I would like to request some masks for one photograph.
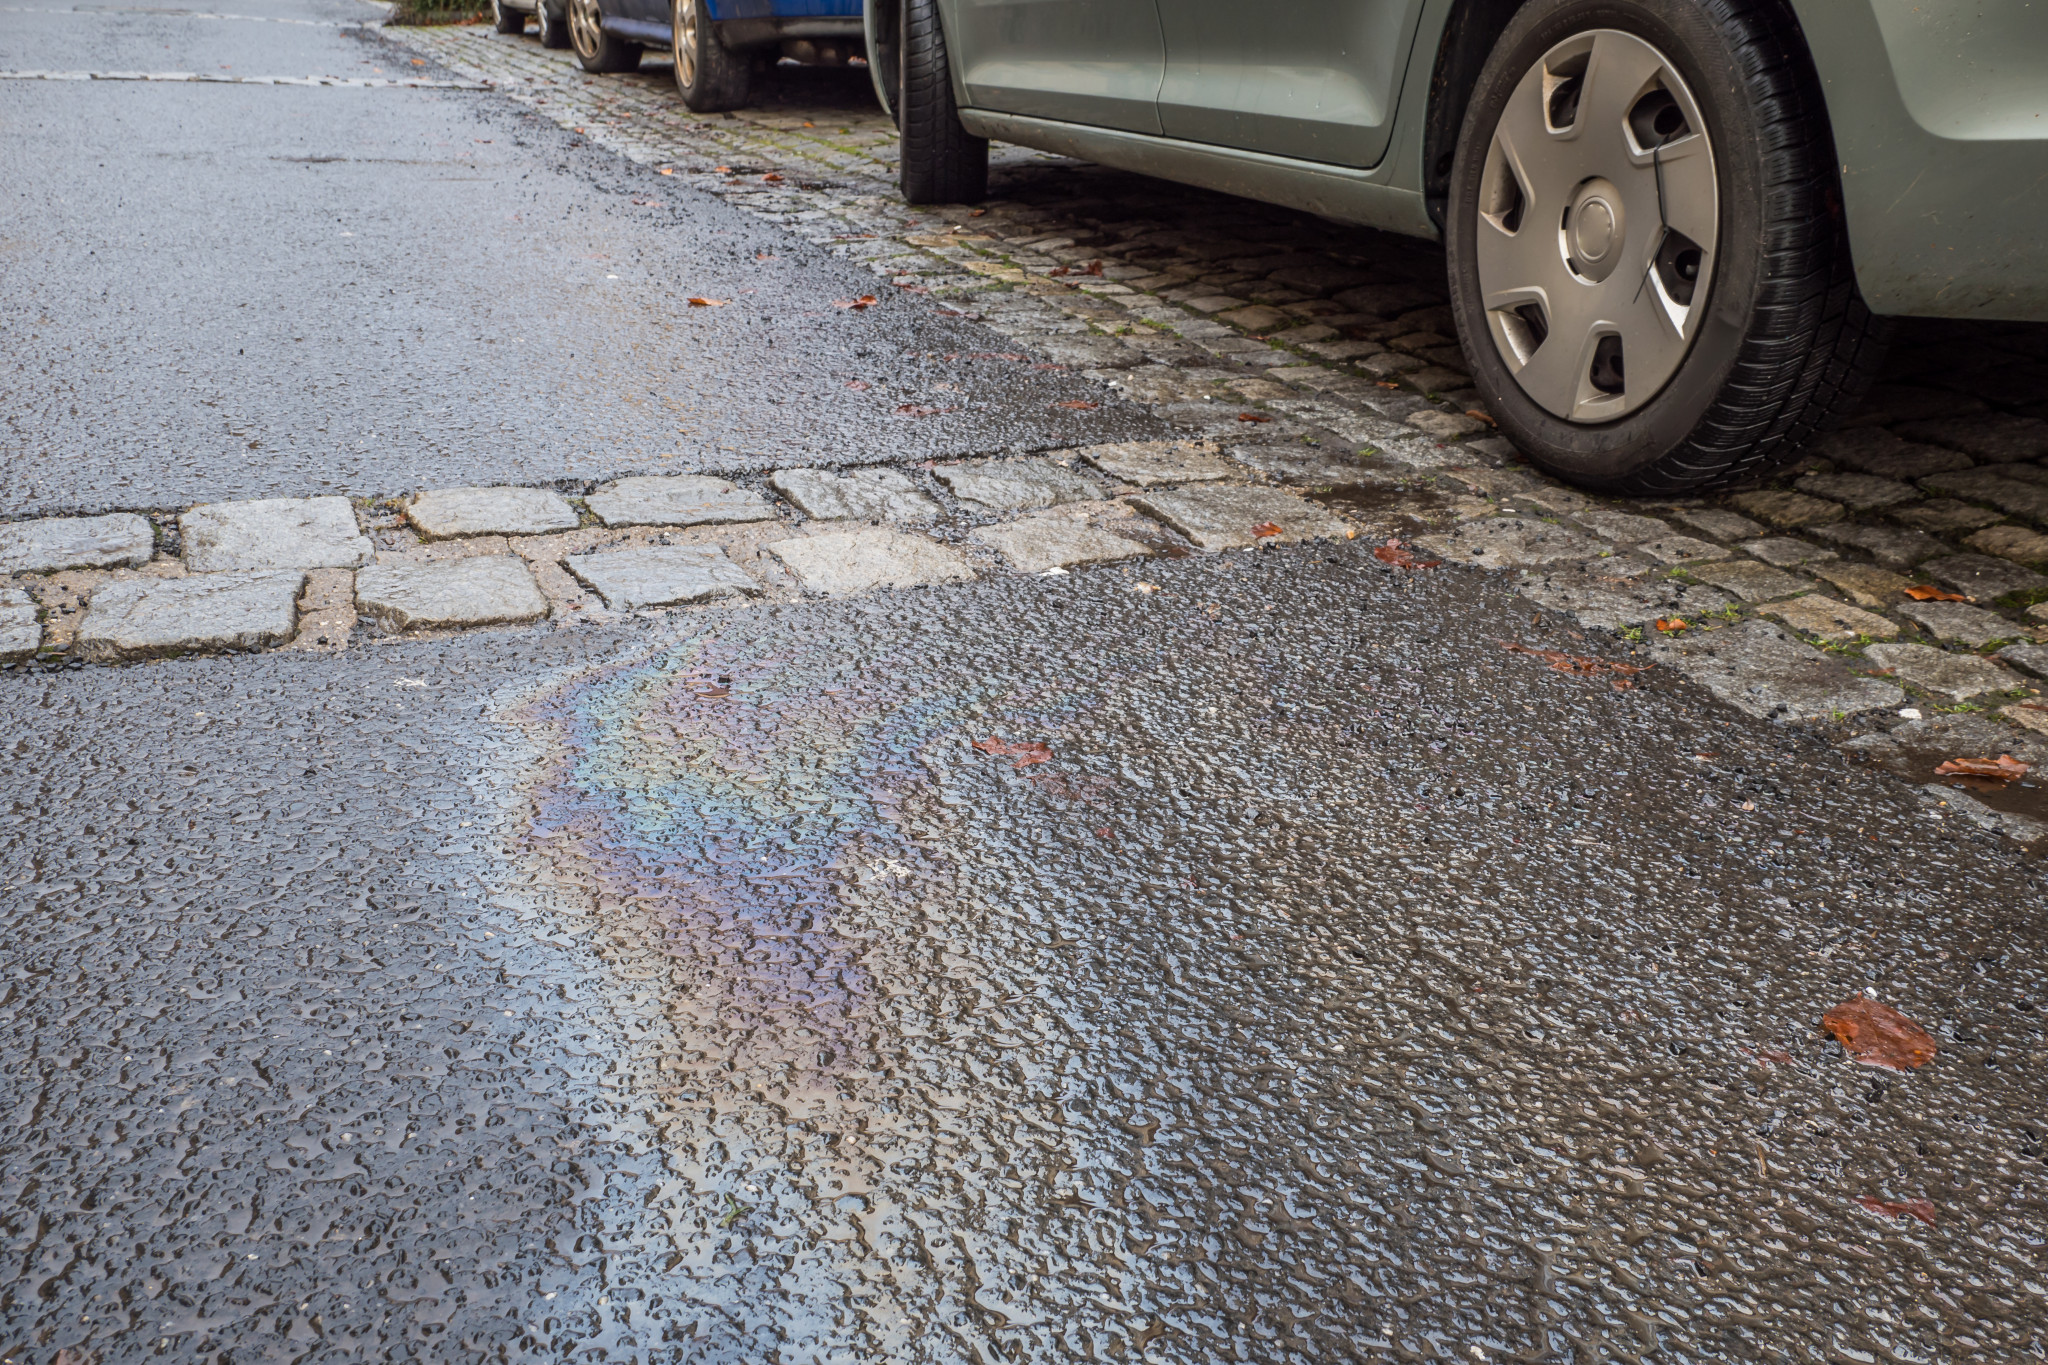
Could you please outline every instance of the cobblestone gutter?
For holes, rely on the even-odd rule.
[[[639,479],[532,490],[361,490],[362,495],[15,523],[0,527],[0,650],[13,667],[70,666],[208,649],[331,649],[423,631],[586,621],[775,598],[897,589],[996,572],[1122,571],[1140,591],[1144,556],[1225,551],[1320,537],[1405,536],[1448,563],[1508,571],[1526,597],[1684,673],[1743,711],[1796,722],[1885,718],[1852,744],[1912,777],[1920,751],[1973,749],[2048,761],[2048,405],[2048,328],[1979,324],[1911,324],[1886,378],[1849,428],[1820,439],[1775,485],[1705,499],[1647,502],[1592,498],[1537,475],[1491,429],[1452,334],[1435,247],[1012,148],[996,148],[992,200],[979,208],[910,209],[893,191],[895,132],[852,84],[814,85],[820,100],[703,117],[682,108],[662,67],[626,77],[594,77],[530,40],[465,27],[404,31],[400,41],[657,175],[725,198],[875,272],[878,288],[911,291],[1008,336],[1019,360],[1074,368],[1103,385],[1103,401],[1147,404],[1185,439],[917,468],[781,471],[762,479]],[[2043,827],[1943,791],[1971,817],[2029,839]]]

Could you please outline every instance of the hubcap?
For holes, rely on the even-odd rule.
[[[694,87],[697,76],[697,61],[696,57],[697,35],[696,7],[692,0],[680,0],[676,3],[672,27],[673,54],[678,85]]]
[[[567,0],[566,9],[572,43],[579,56],[594,59],[599,46],[601,35],[601,17],[596,0]]]
[[[1579,423],[1608,422],[1638,408],[1663,389],[1684,359],[1704,313],[1718,241],[1718,186],[1712,150],[1699,107],[1673,65],[1655,47],[1628,33],[1606,29],[1579,34],[1555,46],[1524,74],[1500,115],[1482,168],[1476,237],[1477,271],[1488,328],[1501,358],[1529,398],[1555,416]]]

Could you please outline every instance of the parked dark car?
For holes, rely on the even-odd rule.
[[[538,36],[543,46],[556,49],[569,47],[569,37],[563,0],[492,0],[492,10],[496,32],[515,35],[522,32],[529,17],[535,21]]]
[[[673,54],[676,85],[686,106],[699,113],[726,110],[745,104],[755,71],[786,58],[808,65],[843,65],[864,53],[860,0],[565,0],[569,41],[584,69],[598,73],[636,70],[643,47],[667,47]]]
[[[1452,306],[1474,380],[1505,434],[1542,466],[1587,485],[1631,494],[1671,494],[1750,477],[1795,453],[1810,434],[1853,411],[1882,354],[1892,315],[2048,321],[2048,11],[2036,0],[1334,0],[877,0],[868,10],[870,73],[901,131],[901,184],[911,203],[968,201],[984,195],[991,138],[1445,242]]]

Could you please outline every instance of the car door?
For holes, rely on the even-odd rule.
[[[1157,98],[1166,57],[1156,0],[953,0],[948,29],[948,51],[960,65],[969,105],[974,108],[1147,133],[1160,132]]]
[[[1420,0],[1174,0],[1155,0],[1165,41],[1166,63],[1158,104],[1162,133],[1171,137],[1359,168],[1376,164],[1386,149]]]

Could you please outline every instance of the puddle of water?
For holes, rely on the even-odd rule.
[[[1991,779],[1936,773],[1937,767],[1959,755],[1945,751],[1910,748],[1902,748],[1878,761],[1887,770],[1918,785],[1941,785],[1965,792],[1985,806],[1998,812],[2026,817],[2048,823],[2048,768],[2038,767],[2022,779],[2007,782]]]

